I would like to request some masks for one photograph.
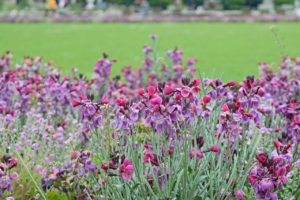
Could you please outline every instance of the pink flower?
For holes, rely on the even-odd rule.
[[[64,81],[69,81],[70,79],[67,75],[64,77]]]
[[[105,95],[101,100],[100,104],[103,104],[101,105],[105,104],[109,104],[109,101],[107,99],[107,95]]]
[[[245,113],[245,117],[246,116],[250,118],[254,117],[253,116],[253,114],[251,113]]]
[[[86,100],[87,99],[86,95],[82,93],[79,97],[80,97],[81,100]]]
[[[225,103],[222,107],[222,111],[224,112],[229,111],[228,105],[226,104]]]
[[[239,200],[244,200],[244,192],[241,190],[237,190],[234,194],[235,197]]]
[[[12,172],[14,173],[9,174],[9,176],[11,179],[15,179],[19,178],[19,176],[16,172]]]
[[[162,104],[162,100],[161,97],[158,96],[150,100],[150,104],[153,106],[160,105]]]
[[[75,99],[73,99],[72,102],[73,107],[76,107],[82,104],[81,102]]]
[[[117,99],[116,100],[116,104],[119,106],[125,106],[128,100],[129,99],[126,99],[122,97],[121,97]]]
[[[150,85],[147,89],[149,98],[150,97],[153,97],[155,95],[156,89],[155,87],[151,86]]]
[[[205,105],[209,103],[211,100],[211,98],[207,96],[204,96],[203,98],[203,102]]]
[[[137,91],[139,95],[143,95],[145,92],[144,88],[139,88],[141,89],[137,89],[139,90]]]
[[[283,144],[277,141],[273,141],[274,145],[277,149],[284,146],[283,145]]]
[[[233,86],[236,85],[234,84],[236,83],[232,80],[230,81],[223,86],[225,87],[230,86],[228,87]]]
[[[201,82],[200,78],[195,78],[192,83],[194,87],[196,87],[201,84]]]
[[[197,87],[193,87],[192,92],[195,93],[201,92],[201,89]]]
[[[197,149],[196,152],[196,159],[198,160],[202,158],[203,158],[203,153],[201,151]],[[193,157],[194,159],[195,153],[195,149],[193,148],[191,148],[190,155],[191,160]]]
[[[166,85],[164,89],[164,94],[167,95],[168,95],[174,92],[174,90],[170,87]]]
[[[254,185],[258,180],[258,178],[256,176],[250,175],[249,174],[248,179],[249,183],[252,185]]]
[[[292,124],[290,125],[293,127],[297,126],[295,125],[300,125],[300,116],[296,115],[295,117],[294,115],[294,120]]]
[[[210,151],[218,153],[220,153],[221,150],[217,147],[217,144],[213,145],[210,149]]]
[[[152,112],[156,112],[159,108],[162,103],[162,101],[161,97],[158,96],[150,100],[150,104],[153,106],[152,111]]]
[[[106,163],[102,163],[101,168],[102,169],[107,173],[109,167]]]
[[[267,161],[267,159],[268,159],[264,153],[259,153],[261,154],[257,154],[256,157],[259,162],[264,165]]]
[[[259,96],[262,97],[264,96],[264,92],[265,93],[263,88],[259,88],[258,93]]]
[[[134,171],[134,167],[131,162],[132,161],[126,160],[124,160],[123,164],[120,165],[119,170],[119,174],[122,175],[123,179],[128,180],[132,179],[131,178],[131,176]]]
[[[176,92],[174,96],[175,100],[180,100],[181,98],[181,94],[178,92]]]
[[[184,97],[187,98],[192,96],[192,93],[190,92],[190,88],[185,86],[183,86],[181,90],[181,94],[183,98]]]
[[[152,156],[154,155],[148,152],[144,155],[144,157],[142,161],[145,163],[149,163],[149,159],[151,163],[152,160],[153,162],[154,157]]]
[[[288,182],[288,180],[286,176],[285,175],[286,171],[286,167],[282,167],[278,169],[277,169],[275,173],[279,180],[283,181],[284,184],[287,184]]]
[[[71,151],[71,157],[75,159],[77,158],[77,153],[73,151],[72,153]]]

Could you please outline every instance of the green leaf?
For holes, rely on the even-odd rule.
[[[133,191],[137,189],[140,184],[138,183],[136,183],[131,189],[131,191]]]
[[[197,196],[193,199],[196,200],[202,200],[202,197],[198,196]]]

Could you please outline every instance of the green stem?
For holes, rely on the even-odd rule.
[[[35,180],[29,170],[25,164],[23,160],[17,150],[16,152],[15,150],[16,154],[20,160],[26,171],[29,175],[33,182],[35,186],[44,199],[45,200],[47,200],[47,198],[41,188],[40,188]]]

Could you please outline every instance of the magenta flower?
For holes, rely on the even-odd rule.
[[[164,89],[164,94],[167,95],[168,95],[174,92],[174,90],[170,87],[166,85]]]
[[[181,90],[181,93],[182,97],[188,98],[192,97],[192,92],[191,92],[189,87],[183,86]]]
[[[153,106],[158,106],[162,104],[162,99],[158,96],[150,100],[150,104]]]
[[[273,141],[274,145],[276,148],[277,149],[284,146],[283,145],[283,144],[277,141]]]
[[[193,158],[194,158],[196,152],[196,159],[198,160],[202,158],[203,158],[203,153],[199,150],[197,148],[197,150],[193,148],[191,148],[190,155],[191,160]]]
[[[128,180],[132,179],[131,178],[131,176],[134,171],[134,167],[131,162],[130,160],[124,160],[123,164],[120,165],[119,170],[119,174],[122,175],[123,179]]]
[[[218,153],[222,152],[221,151],[218,147],[216,143],[215,145],[213,145],[210,149],[210,151]]]
[[[201,83],[201,79],[199,78],[195,78],[192,83],[194,87],[196,87],[200,85]]]
[[[286,171],[286,167],[280,167],[282,168],[278,168],[275,172],[275,176],[279,178],[278,179],[284,183],[285,184],[289,183],[288,182],[288,180],[286,176],[285,175]]]
[[[141,88],[137,90],[137,93],[142,96],[142,94],[143,96],[145,92],[144,88]]]
[[[151,98],[155,97],[156,88],[152,86],[150,86],[147,88],[148,94],[148,96]]]
[[[237,190],[234,194],[235,197],[239,200],[244,200],[244,192],[241,190]]]
[[[117,101],[115,101],[118,106],[125,106],[128,100],[128,99],[121,97],[119,98],[115,100]]]
[[[261,97],[263,97],[265,93],[263,88],[259,88],[257,94]]]
[[[101,168],[102,169],[107,173],[109,167],[106,163],[102,163]]]
[[[222,111],[224,112],[229,111],[229,108],[227,104],[224,104],[222,107]]]
[[[207,96],[204,96],[203,99],[203,104],[206,105],[211,101],[211,98]]]
[[[158,96],[150,100],[150,104],[153,106],[152,111],[152,112],[156,112],[159,108],[162,103],[162,101],[161,97]]]
[[[249,183],[252,185],[254,185],[258,180],[258,178],[256,176],[250,175],[249,174],[248,179]]]
[[[76,107],[82,104],[81,102],[75,99],[73,99],[72,102],[73,107]]]
[[[144,157],[142,161],[145,163],[149,163],[149,159],[151,163],[152,162],[154,158],[153,154],[152,154],[148,152],[144,155]]]

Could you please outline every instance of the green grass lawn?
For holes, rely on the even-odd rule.
[[[118,62],[113,67],[113,74],[119,74],[120,70],[123,66],[132,65],[133,67],[141,66],[143,55],[141,49],[143,45],[149,43],[149,36],[153,31],[158,35],[159,49],[161,56],[168,49],[174,48],[175,46],[184,51],[184,58],[195,57],[199,59],[197,66],[200,72],[204,72],[210,76],[214,71],[214,77],[220,76],[222,73],[225,80],[233,79],[240,80],[250,74],[258,74],[257,62],[269,62],[275,66],[280,62],[282,53],[291,56],[300,56],[300,23],[131,23],[127,24],[123,23],[71,23],[51,24],[47,23],[29,24],[16,24],[0,23],[0,51],[10,50],[14,50],[14,61],[20,61],[22,57],[27,55],[34,56],[43,56],[45,61],[54,60],[56,66],[63,68],[64,72],[68,72],[73,67],[77,67],[82,72],[88,75],[92,73],[94,63],[101,55],[103,51],[107,52],[111,58],[117,58]],[[276,43],[274,34],[269,30],[271,25],[275,25],[281,46]]]

